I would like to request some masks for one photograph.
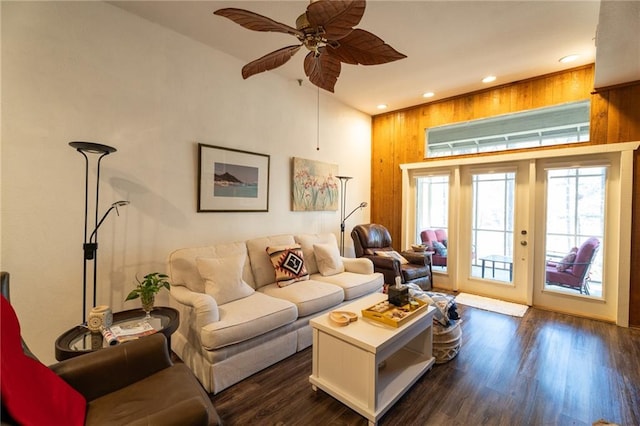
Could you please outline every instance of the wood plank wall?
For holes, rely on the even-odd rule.
[[[590,65],[555,73],[397,111],[374,116],[372,120],[372,155],[371,222],[381,224],[388,228],[398,250],[401,236],[401,200],[402,188],[400,164],[427,161],[438,161],[438,159],[424,159],[425,129],[431,127],[575,101],[591,99],[591,135],[589,144],[598,144],[624,142],[640,140],[640,82],[620,87],[606,88],[593,93],[594,65]],[[640,240],[640,189],[636,182],[640,182],[640,154],[635,152],[632,251],[632,265],[640,265],[640,243],[633,243]],[[640,326],[640,272],[631,270],[632,289],[630,323],[635,326]],[[501,154],[487,153],[478,155],[496,156]]]
[[[590,140],[599,143],[614,143],[634,141],[640,140],[640,82],[624,85],[624,86],[599,89],[591,97],[591,129]],[[634,152],[634,163],[632,209],[631,262],[630,314],[629,323],[635,327],[640,327],[640,171],[640,149]]]

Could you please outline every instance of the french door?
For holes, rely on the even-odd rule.
[[[617,319],[616,302],[619,296],[619,288],[616,282],[621,271],[615,261],[620,249],[620,226],[626,225],[620,221],[620,191],[618,185],[621,176],[619,157],[609,155],[596,159],[587,157],[570,161],[558,159],[539,162],[536,187],[537,193],[536,198],[541,200],[534,214],[541,219],[535,236],[541,243],[536,249],[537,258],[542,261],[536,266],[533,293],[533,304],[543,308],[608,320]]]
[[[611,321],[624,326],[628,325],[631,230],[631,199],[633,192],[633,152],[640,144],[633,143],[570,148],[559,150],[525,152],[494,157],[469,158],[403,165],[403,249],[418,242],[422,227],[445,227],[448,235],[448,253],[446,267],[434,269],[434,286],[486,296],[556,311]],[[433,189],[441,182],[450,189],[446,197]],[[430,182],[430,198],[423,197],[418,191],[428,187],[424,182]],[[446,221],[436,212],[431,212],[434,202],[446,215]],[[577,276],[577,281],[561,277],[567,271]],[[421,205],[421,214],[417,211],[418,199]],[[594,250],[581,251],[590,247]]]
[[[465,247],[464,251],[458,254],[458,290],[494,297],[521,303],[529,303],[530,286],[528,278],[531,274],[531,262],[529,250],[529,175],[528,162],[516,162],[508,165],[472,166],[461,168],[460,212],[458,222],[460,247]]]

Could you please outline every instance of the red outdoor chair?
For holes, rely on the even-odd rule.
[[[600,241],[594,237],[590,237],[580,246],[576,254],[574,262],[565,264],[558,262],[548,261],[546,267],[546,281],[547,285],[556,285],[577,290],[582,294],[589,295],[589,286],[590,276],[589,272],[598,250],[600,246]],[[558,268],[559,264],[564,267]]]
[[[420,235],[423,244],[428,246],[428,251],[433,252],[432,261],[433,266],[440,266],[447,267],[447,235],[445,230],[441,229],[428,229],[422,231]],[[442,244],[444,246],[444,250],[439,253],[434,246],[434,242]]]

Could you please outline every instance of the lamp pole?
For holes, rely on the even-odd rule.
[[[340,251],[340,255],[344,257],[344,240],[345,224],[346,216],[345,218],[346,198],[346,189],[348,181],[354,177],[347,176],[335,176],[340,180],[341,188],[341,203],[340,230],[341,234]]]
[[[107,155],[116,152],[116,148],[98,143],[90,142],[75,141],[68,144],[77,151],[85,158],[85,192],[84,215],[83,265],[83,283],[82,324],[86,321],[87,276],[87,261],[93,260],[93,306],[96,305],[97,258],[97,233],[98,229],[111,211],[115,208],[117,213],[117,207],[125,205],[129,203],[128,201],[119,201],[113,204],[99,222],[98,219],[99,197],[100,175],[100,168],[102,159]],[[87,154],[95,154],[99,155],[97,160],[96,167],[95,207],[94,210],[95,215],[93,231],[88,240],[88,217],[89,179],[89,159]]]

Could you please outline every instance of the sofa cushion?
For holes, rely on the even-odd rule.
[[[556,265],[556,271],[563,272],[572,267],[576,259],[578,249],[577,247],[573,247],[568,254],[561,259]]]
[[[292,245],[296,244],[293,235],[287,234],[251,239],[246,241],[246,248],[250,262],[249,261],[255,282],[255,288],[258,289],[264,285],[273,284],[275,281],[275,271],[269,255],[266,253],[266,248],[271,246],[286,245]]]
[[[258,291],[270,296],[288,301],[296,305],[299,317],[311,315],[337,305],[344,300],[344,294],[343,289],[338,286],[313,280],[297,282],[285,287],[279,287],[275,284],[268,285],[260,288]]]
[[[311,276],[312,280],[329,283],[341,287],[344,293],[344,300],[352,300],[370,293],[381,291],[384,284],[384,276],[380,273],[365,274],[350,272],[344,272],[339,274],[328,276],[324,276],[320,274],[315,274]]]
[[[176,424],[208,424],[207,411],[212,409],[205,404],[208,396],[186,365],[181,363],[168,367],[130,385],[90,401],[86,425],[127,425]],[[169,388],[171,392],[161,392]],[[181,417],[175,419],[177,413]],[[211,412],[212,418],[216,412]]]
[[[205,281],[205,292],[213,297],[218,305],[221,305],[251,295],[255,290],[245,282],[242,278],[243,265],[245,264],[246,255],[243,253],[237,255],[218,258],[196,258],[196,263],[199,273]]]
[[[295,245],[279,246],[271,246],[266,249],[275,271],[276,285],[283,287],[298,281],[302,281],[310,279],[305,265],[303,253],[301,247],[295,243]]]
[[[332,276],[341,273],[345,271],[345,267],[339,252],[338,247],[334,244],[314,244],[314,254],[320,274],[324,276]]]
[[[250,296],[219,306],[220,314],[220,320],[202,327],[200,339],[204,348],[208,350],[217,349],[253,338],[282,326],[292,323],[297,319],[298,313],[295,304],[281,298],[274,298],[260,292],[255,292]]]
[[[442,243],[437,241],[433,241],[432,244],[434,250],[437,255],[442,256],[447,256],[447,247]]]
[[[172,287],[177,286],[182,286],[186,287],[190,290],[199,293],[205,293],[205,281],[199,273],[196,264],[196,257],[211,258],[216,258],[225,257],[237,254],[247,254],[247,245],[243,242],[235,242],[202,247],[184,248],[176,250],[169,255],[168,264]],[[255,288],[255,284],[250,263],[247,258],[243,267],[243,278],[246,283]]]
[[[319,272],[318,266],[315,255],[314,244],[329,244],[338,247],[336,236],[332,233],[324,233],[322,234],[300,234],[294,236],[295,240],[302,248],[305,258],[305,262],[307,266],[307,269],[310,275],[315,274]]]

